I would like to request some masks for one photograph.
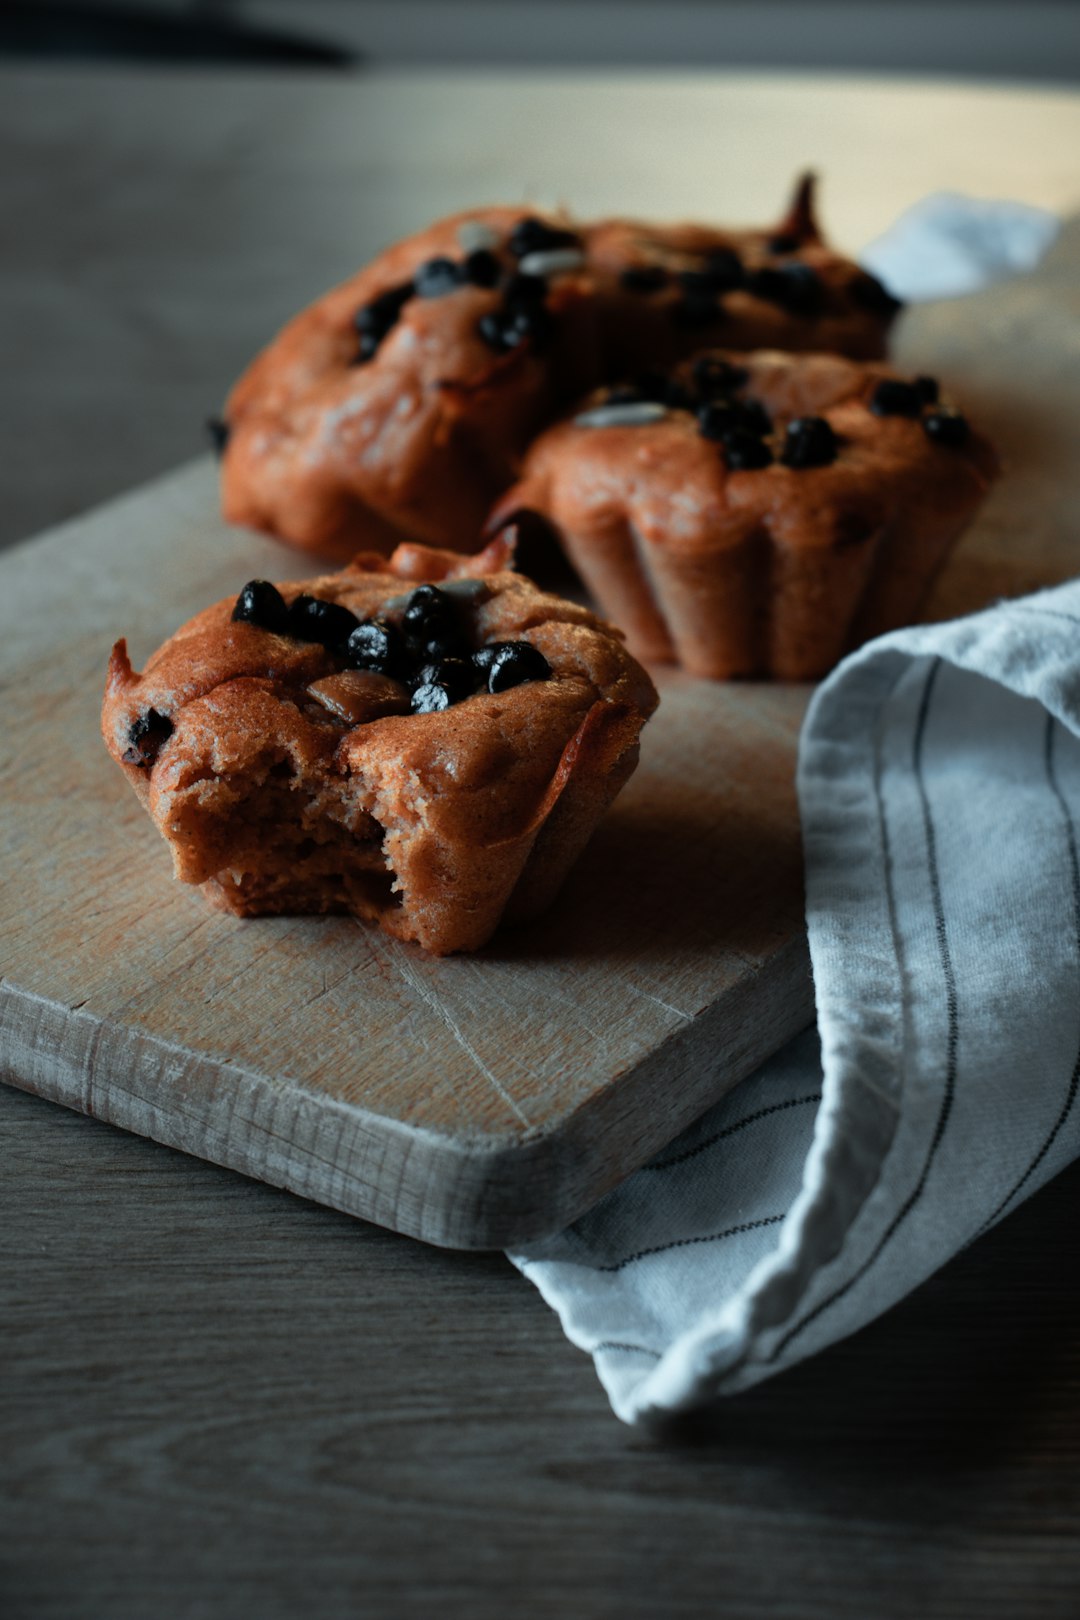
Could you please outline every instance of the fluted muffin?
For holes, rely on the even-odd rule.
[[[532,444],[519,481],[497,505],[489,529],[524,508],[544,517],[602,610],[626,631],[631,648],[645,660],[675,660],[699,676],[769,675],[787,679],[818,679],[852,646],[916,618],[934,577],[997,475],[997,458],[990,443],[942,394],[933,378],[904,379],[887,367],[829,355],[708,351],[664,374],[598,393]]]
[[[640,729],[657,704],[654,688],[617,633],[585,609],[544,593],[508,568],[513,542],[504,536],[471,560],[410,544],[387,560],[365,553],[339,573],[278,587],[258,580],[185,624],[135,673],[122,640],[111,655],[103,712],[104,740],[172,850],[175,877],[201,886],[209,901],[242,916],[288,912],[346,912],[437,954],[481,947],[502,919],[525,920],[546,906],[636,763]]]

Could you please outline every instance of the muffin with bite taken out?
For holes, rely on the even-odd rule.
[[[201,887],[211,903],[242,916],[295,912],[347,912],[438,955],[481,947],[502,920],[526,920],[545,908],[637,762],[639,732],[658,701],[652,683],[612,628],[583,608],[544,593],[509,568],[513,537],[503,536],[471,559],[415,545],[401,546],[389,560],[362,553],[343,571],[294,585],[252,580],[237,596],[209,607],[180,629],[135,672],[123,640],[112,650],[103,713],[105,743],[170,847],[176,878]]]

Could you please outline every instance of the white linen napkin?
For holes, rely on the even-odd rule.
[[[1020,202],[977,199],[953,193],[935,193],[909,208],[888,231],[869,245],[859,257],[863,266],[881,279],[895,296],[909,302],[960,296],[1016,274],[1034,269],[1060,233],[1061,220],[1049,211]]]
[[[818,1027],[798,1038],[567,1231],[510,1257],[556,1310],[570,1340],[590,1352],[617,1415],[628,1422],[683,1409],[756,1383],[858,1329],[897,1301],[1080,1154],[1080,657],[1079,582],[952,623],[898,631],[855,653],[817,690],[800,739],[798,778]],[[989,232],[978,240],[987,280]],[[926,254],[925,216],[915,214]]]

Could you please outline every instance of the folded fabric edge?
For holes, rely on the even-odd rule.
[[[880,712],[912,658],[938,658],[1040,703],[1075,734],[1080,734],[1080,674],[1071,644],[1080,625],[1080,585],[1072,583],[941,625],[920,626],[892,633],[851,655],[818,690],[809,708],[800,742],[798,782],[808,869],[807,909],[820,1031],[837,1019],[838,1039],[823,1038],[823,1098],[800,1192],[781,1230],[774,1252],[760,1261],[733,1300],[691,1336],[675,1343],[651,1375],[635,1387],[622,1415],[628,1421],[647,1421],[692,1408],[717,1395],[744,1389],[804,1357],[789,1352],[793,1337],[809,1319],[790,1327],[790,1316],[819,1280],[826,1304],[838,1286],[845,1241],[882,1172],[890,1143],[861,1112],[849,1144],[868,1153],[867,1175],[830,1208],[822,1178],[834,1174],[831,1106],[853,1079],[864,1085],[852,1066],[867,1059],[882,1079],[881,1063],[892,1068],[898,1101],[902,1095],[902,1018],[892,1026],[899,1036],[894,1059],[859,1040],[844,1050],[842,1000],[833,1004],[821,987],[837,984],[827,967],[831,949],[846,937],[845,914],[820,913],[816,901],[828,891],[836,859],[852,871],[845,821],[821,798],[847,745],[846,733],[870,721],[877,751]],[[1044,621],[1039,654],[1033,657],[1029,617]],[[865,795],[860,790],[856,816],[867,810]],[[900,966],[893,940],[894,970]]]
[[[903,1016],[894,961],[882,961],[864,988],[863,1005],[874,1005],[877,1035],[872,1045],[840,1010],[828,1029],[824,1053],[826,1078],[800,1191],[780,1226],[775,1247],[752,1271],[738,1292],[691,1334],[676,1341],[625,1398],[608,1388],[618,1417],[630,1423],[684,1409],[733,1384],[752,1351],[756,1363],[770,1336],[779,1337],[814,1277],[839,1253],[858,1212],[876,1184],[897,1124],[899,1082],[889,1056],[903,1047],[898,1028]],[[883,940],[893,937],[888,895],[881,892],[875,877],[885,859],[877,800],[877,716],[908,661],[897,655],[863,670],[856,693],[846,693],[843,714],[812,733],[809,718],[803,735],[816,738],[810,756],[800,762],[800,773],[821,786],[810,790],[821,810],[816,838],[838,852],[828,869],[846,897],[844,912],[829,911],[836,933],[823,944],[820,929],[811,929],[811,952],[816,985],[827,975],[829,954],[845,956],[854,907],[867,895],[877,911],[873,926]],[[603,1349],[578,1332],[561,1295],[557,1274],[549,1277],[544,1261],[511,1255],[557,1313],[570,1340],[596,1356]],[[770,1375],[765,1366],[739,1383],[739,1387]],[[838,776],[847,784],[842,797],[833,791]],[[816,694],[812,707],[821,706],[825,687]],[[584,1250],[578,1263],[587,1266],[590,1257]]]
[[[1060,215],[1035,205],[1004,199],[985,199],[952,192],[939,192],[923,197],[901,214],[888,230],[867,244],[859,255],[859,262],[906,302],[915,303],[967,296],[987,286],[1034,270],[1053,245],[1063,226]]]
[[[691,1334],[675,1342],[618,1413],[628,1422],[647,1421],[695,1406],[716,1395],[745,1388],[771,1375],[796,1313],[811,1287],[842,1254],[845,1240],[879,1179],[898,1125],[902,1086],[903,1013],[889,892],[876,879],[889,863],[878,793],[880,714],[910,660],[887,648],[880,656],[834,673],[813,696],[800,740],[798,783],[808,877],[807,912],[824,1075],[822,1095],[800,1190],[779,1229],[774,1249],[756,1264],[736,1294]],[[850,971],[853,958],[864,975],[857,1001],[872,1012],[873,1040],[850,1017],[835,990],[840,962]],[[875,937],[891,942],[891,950],[874,962],[851,950],[853,932],[866,930],[869,907]]]
[[[801,1188],[781,1226],[774,1250],[755,1266],[735,1295],[696,1328],[673,1343],[644,1377],[621,1395],[605,1381],[597,1346],[572,1330],[556,1276],[549,1281],[544,1263],[520,1259],[574,1343],[593,1354],[617,1416],[629,1423],[659,1420],[702,1404],[716,1395],[742,1390],[813,1353],[792,1344],[812,1317],[845,1289],[845,1244],[882,1174],[902,1105],[904,1030],[899,988],[899,959],[886,887],[870,883],[860,899],[858,874],[878,860],[889,870],[877,797],[881,717],[892,691],[914,659],[943,660],[1038,702],[1073,732],[1080,735],[1080,674],[1070,646],[1080,625],[1080,583],[987,609],[968,618],[895,632],[852,655],[815,694],[800,739],[799,784],[808,866],[808,917],[820,1022],[825,1029],[823,1094]],[[856,907],[862,929],[866,927],[865,899],[878,910],[871,923],[877,937],[892,942],[875,969],[892,977],[892,993],[881,985],[872,1043],[849,1031],[842,998],[832,1001],[829,989],[840,981],[829,965],[842,961]],[[841,906],[832,895],[824,912],[814,908],[839,875]],[[852,772],[851,785],[841,798],[835,794],[835,777]],[[1044,625],[1036,654],[1027,620]],[[796,1323],[791,1320],[804,1301],[810,1307]]]

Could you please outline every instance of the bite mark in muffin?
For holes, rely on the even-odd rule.
[[[472,560],[414,545],[400,547],[390,560],[363,554],[338,574],[280,587],[257,581],[188,622],[135,673],[122,640],[112,650],[103,713],[104,740],[172,850],[175,876],[202,888],[211,903],[242,916],[295,912],[347,912],[436,954],[479,948],[502,920],[526,920],[550,902],[605,810],[636,766],[639,731],[657,703],[653,685],[614,631],[587,610],[543,593],[509,568],[513,540],[505,535]]]

